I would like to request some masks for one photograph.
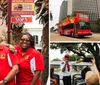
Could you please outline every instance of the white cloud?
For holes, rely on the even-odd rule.
[[[64,58],[65,53],[61,54],[60,51],[60,49],[54,50],[50,49],[49,56],[50,61],[56,58],[61,59],[62,60],[63,56]]]

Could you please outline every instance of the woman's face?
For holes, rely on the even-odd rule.
[[[28,49],[26,48],[30,47],[30,40],[28,35],[23,35],[20,40],[19,45],[24,49]]]

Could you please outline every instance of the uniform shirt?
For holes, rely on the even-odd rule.
[[[17,57],[12,54],[8,48],[2,45],[0,45],[0,80],[3,80],[5,78],[12,68],[13,65],[18,64],[18,60]],[[7,82],[7,85],[15,85],[15,79],[11,80],[8,84]]]
[[[64,72],[62,72],[62,76],[71,76],[72,66],[72,65],[76,63],[74,62],[68,62],[68,63],[70,67],[70,71],[68,71],[68,68],[66,64],[66,68]],[[61,72],[65,64],[65,61],[61,63]]]
[[[35,71],[38,70],[44,70],[44,65],[42,56],[40,52],[32,48],[29,48],[25,54],[23,56],[22,54],[22,50],[20,46],[18,46],[16,47],[17,51],[17,54],[16,54],[18,57],[20,61],[19,68],[20,70],[17,76],[17,85],[29,85],[33,78],[34,74]],[[40,85],[40,78],[39,78],[36,85]]]

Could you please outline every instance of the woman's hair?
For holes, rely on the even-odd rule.
[[[30,42],[30,46],[33,48],[35,48],[35,44],[34,39],[30,33],[26,32],[24,33],[23,33],[21,37],[24,35],[27,35],[29,38]]]
[[[50,77],[53,78],[54,70],[54,68],[51,68],[50,71]]]
[[[89,66],[87,66],[81,71],[81,75],[82,79],[85,79],[85,76],[88,71],[92,71],[91,70]]]

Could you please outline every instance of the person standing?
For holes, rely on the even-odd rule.
[[[19,71],[18,63],[19,64],[17,57],[13,55],[10,51],[8,47],[5,46],[0,44],[0,85],[15,85],[15,76]]]
[[[41,85],[40,76],[41,71],[44,70],[44,65],[43,58],[41,53],[35,49],[34,45],[34,41],[32,35],[28,33],[23,33],[23,34],[19,42],[19,45],[14,47],[16,48],[16,53],[15,53],[18,58],[20,62],[19,65],[19,69],[20,69],[18,74],[17,75],[16,80],[17,78],[16,85]]]
[[[63,76],[63,81],[64,85],[71,85],[71,67],[69,63],[69,59],[70,57],[67,53],[64,57],[64,59],[65,61],[61,63],[61,68]]]

